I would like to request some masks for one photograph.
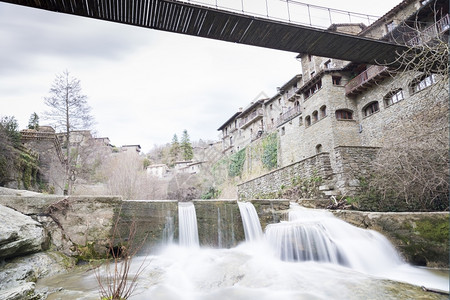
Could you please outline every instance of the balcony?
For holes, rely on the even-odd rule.
[[[450,26],[450,20],[449,13],[435,23],[429,26],[417,34],[413,34],[414,36],[405,43],[409,46],[414,46],[419,45],[423,43],[425,43],[433,39],[443,33],[449,30]]]
[[[345,90],[346,96],[354,96],[362,92],[374,84],[388,76],[388,68],[385,66],[379,66],[375,65],[370,67],[366,70],[348,82],[345,86]]]
[[[262,108],[260,108],[258,109],[253,111],[244,118],[240,119],[239,123],[239,127],[243,129],[244,129],[253,123],[257,121],[262,118],[263,118],[263,112]]]
[[[296,93],[296,91],[291,90],[289,91],[284,95],[286,95],[286,99],[289,101],[294,102],[299,99],[300,99],[300,95]]]
[[[296,106],[294,107],[293,107],[288,110],[279,117],[277,121],[277,127],[278,127],[287,122],[291,120],[297,116],[301,114],[300,107],[301,106]]]

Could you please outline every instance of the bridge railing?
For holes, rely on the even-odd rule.
[[[328,28],[331,24],[344,23],[362,23],[366,25],[370,25],[380,17],[330,8],[304,3],[296,0],[176,0],[176,1],[196,4],[222,10],[241,13],[247,15],[302,25],[320,28]]]

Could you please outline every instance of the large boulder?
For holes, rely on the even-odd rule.
[[[44,230],[41,224],[37,222],[30,217],[16,211],[10,208],[0,205],[0,259],[3,259],[12,257],[21,256],[25,254],[38,252],[44,250],[47,240]]]
[[[40,299],[34,292],[36,280],[58,274],[65,273],[67,270],[75,265],[75,259],[70,258],[56,252],[41,252],[9,260],[0,267],[0,299],[5,300],[14,300],[18,299],[22,300],[27,299]]]

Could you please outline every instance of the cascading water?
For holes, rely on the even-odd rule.
[[[199,241],[197,223],[196,213],[194,204],[191,202],[178,202],[178,211],[179,217],[178,215],[179,225],[179,245],[189,247],[199,247]]]
[[[265,238],[261,238],[262,231],[252,203],[239,203],[247,241],[232,249],[199,248],[194,204],[190,203],[179,203],[179,223],[180,245],[170,245],[164,248],[162,252],[147,259],[150,263],[140,275],[136,292],[129,300],[146,300],[150,299],[169,300],[220,300],[224,299],[243,300],[278,300],[341,299],[350,300],[381,299],[444,299],[448,297],[423,292],[419,286],[448,291],[448,274],[436,275],[426,270],[412,267],[404,263],[385,238],[375,232],[357,228],[337,219],[327,211],[304,209],[294,204],[291,208],[288,221],[270,225],[266,229]],[[57,278],[54,285],[47,283],[44,288],[58,290],[52,299],[98,299],[95,275],[82,273],[72,275],[72,280]],[[144,259],[138,257],[133,260],[133,266],[129,275],[132,276]],[[217,210],[218,218],[226,212]],[[411,283],[417,286],[400,283],[397,281]],[[63,280],[66,288],[61,290]],[[218,228],[226,224],[217,223]],[[195,245],[195,247],[181,247]]]
[[[243,224],[246,241],[254,241],[260,239],[263,235],[258,215],[254,206],[251,202],[238,202],[238,204]]]
[[[375,274],[384,270],[388,267],[401,265],[403,262],[395,250],[385,237],[375,231],[360,229],[336,218],[328,211],[306,209],[292,203],[289,215],[289,221],[267,226],[266,231],[266,237],[268,241],[274,248],[277,256],[284,260],[293,261],[305,261],[309,260],[339,264],[364,272]]]

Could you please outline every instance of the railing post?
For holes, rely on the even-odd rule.
[[[288,17],[289,23],[291,21],[290,16],[289,4],[289,0],[286,0],[287,6]]]

